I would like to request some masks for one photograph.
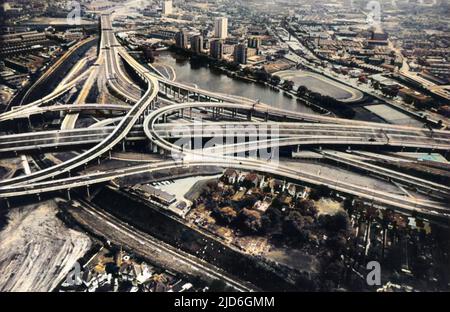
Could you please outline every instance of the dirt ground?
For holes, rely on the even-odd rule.
[[[91,246],[91,240],[87,235],[68,228],[56,217],[57,205],[55,201],[48,201],[33,205],[14,208],[9,211],[7,216],[9,221],[5,228],[0,233],[0,291],[32,291],[41,292],[53,290],[72,268],[75,262],[87,252]]]
[[[297,250],[293,249],[281,248],[274,248],[269,252],[264,255],[270,259],[296,269],[300,271],[306,272],[315,273],[319,272],[319,261],[315,256],[306,254],[307,253]]]
[[[20,157],[15,158],[5,159],[0,160],[0,180],[12,178],[16,171],[21,169],[22,167]]]
[[[334,215],[338,212],[340,211],[344,211],[341,203],[337,201],[327,198],[321,198],[320,200],[316,201],[315,202],[315,206],[317,207],[319,215]]]

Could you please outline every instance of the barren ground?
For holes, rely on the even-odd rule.
[[[87,235],[68,228],[56,217],[57,205],[55,201],[48,201],[33,205],[14,208],[9,211],[7,216],[9,221],[5,228],[0,233],[0,291],[32,291],[41,292],[53,290],[72,268],[75,262],[87,252],[91,246],[91,240]]]

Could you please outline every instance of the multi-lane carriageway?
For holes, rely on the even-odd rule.
[[[11,197],[73,189],[79,187],[87,187],[94,184],[110,181],[117,178],[144,173],[165,171],[178,168],[191,167],[193,168],[207,166],[230,167],[238,169],[249,170],[277,175],[293,181],[300,181],[313,184],[319,184],[328,185],[332,188],[338,191],[355,195],[372,202],[411,212],[414,211],[422,214],[450,218],[450,213],[449,208],[444,204],[436,202],[419,200],[415,198],[406,197],[372,189],[342,181],[335,181],[324,176],[320,176],[286,167],[278,164],[277,165],[252,159],[243,159],[234,158],[226,159],[220,156],[216,158],[212,156],[207,159],[202,159],[196,162],[194,156],[192,160],[186,159],[179,161],[172,160],[136,166],[127,166],[122,169],[106,170],[67,178],[41,182],[31,183],[18,186],[9,186],[0,188],[0,196],[5,198]]]
[[[291,123],[278,123],[279,131],[285,137],[263,142],[268,146],[286,144],[303,144],[310,139],[311,144],[326,144],[331,141],[349,145],[354,144],[405,145],[435,149],[448,149],[448,133],[444,132],[359,122],[314,115],[288,112],[271,108],[266,105],[247,100],[189,87],[154,75],[136,61],[121,47],[117,45],[113,33],[105,25],[110,25],[109,17],[105,16],[102,20],[102,47],[106,54],[106,74],[111,87],[125,96],[134,93],[125,86],[134,86],[123,73],[119,63],[119,56],[147,83],[148,88],[143,97],[137,101],[115,127],[79,129],[69,131],[88,131],[81,135],[90,136],[95,146],[75,157],[58,165],[24,176],[0,182],[0,197],[18,196],[63,190],[105,182],[118,177],[146,172],[182,167],[201,166],[213,166],[232,167],[271,173],[288,179],[315,184],[323,184],[341,192],[350,193],[375,202],[401,209],[414,210],[424,213],[448,216],[448,208],[440,203],[405,197],[369,189],[341,181],[333,181],[326,177],[298,171],[283,166],[260,161],[255,159],[237,158],[212,153],[208,159],[196,162],[196,151],[183,151],[182,162],[170,161],[155,164],[129,167],[112,171],[106,171],[68,178],[58,179],[63,173],[67,173],[109,152],[112,148],[135,134],[141,135],[142,131],[136,123],[144,113],[149,112],[143,129],[147,137],[151,142],[167,152],[180,151],[177,147],[168,141],[178,126],[170,124],[157,124],[169,111],[164,109],[152,112],[158,92],[164,87],[163,95],[175,88],[187,94],[188,101],[192,98],[212,99],[215,103],[187,103],[171,105],[171,110],[181,110],[201,106],[211,109],[218,108],[217,113],[235,109],[251,111],[250,118],[252,113],[264,112],[269,115],[288,116],[303,122]],[[51,138],[46,144],[58,144],[65,140],[72,143],[74,133],[62,131],[33,134],[25,134],[3,137],[3,147],[20,141],[28,145],[41,146],[44,141]],[[232,122],[222,122],[212,126],[212,131],[222,131],[224,127],[233,126]],[[261,122],[256,120],[247,122],[246,126],[266,127],[270,122]],[[196,130],[194,125],[182,125],[191,128],[194,135],[204,136],[205,129]],[[320,122],[312,125],[304,121]],[[42,181],[50,178],[55,179],[50,181]],[[136,99],[130,98],[130,102]]]
[[[25,176],[21,176],[8,180],[0,181],[0,187],[2,186],[20,183],[28,183],[54,177],[70,171],[87,163],[92,160],[97,158],[111,150],[116,145],[123,140],[142,114],[152,106],[156,100],[158,92],[158,86],[157,79],[148,73],[148,71],[141,67],[134,67],[137,73],[147,84],[148,88],[143,97],[132,107],[108,136],[98,144],[88,150],[69,160],[62,163],[30,174]],[[115,58],[107,59],[107,63],[116,63]],[[109,47],[108,51],[114,50],[114,47]]]
[[[166,139],[191,138],[206,138],[253,137],[260,136],[297,139],[301,141],[287,141],[286,146],[291,145],[342,146],[356,146],[361,145],[403,147],[419,148],[425,150],[441,150],[445,151],[450,149],[450,134],[446,132],[434,132],[431,138],[428,130],[416,129],[407,130],[403,129],[392,129],[380,127],[347,126],[343,125],[282,122],[242,122],[187,123],[177,124],[172,123],[156,124],[154,131],[161,137]],[[114,131],[115,126],[104,126],[106,127],[43,131],[0,136],[0,153],[13,152],[34,151],[46,148],[71,147],[75,149],[82,145],[98,144]],[[130,140],[147,140],[141,125],[136,125],[131,128],[125,139]],[[83,105],[76,108],[89,109],[89,105]]]
[[[127,102],[132,103],[138,102],[141,97],[141,89],[135,85],[135,83],[128,78],[120,64],[119,59],[118,51],[122,49],[116,38],[112,29],[112,25],[110,15],[102,15],[101,18],[102,33],[101,46],[102,53],[104,53],[106,60],[105,62],[106,76],[108,86],[112,92]]]
[[[404,209],[411,209],[429,213],[443,213],[446,209],[446,207],[434,202],[423,202],[416,200],[406,199],[402,197],[403,203],[396,196],[386,193],[379,194],[373,190],[369,190],[356,186],[334,181],[325,181],[326,178],[317,176],[313,179],[304,173],[300,173],[288,168],[279,165],[275,166],[265,163],[263,165],[256,160],[242,159],[225,159],[220,155],[211,159],[202,159],[202,161],[197,163],[194,156],[193,161],[183,161],[181,164],[176,162],[169,162],[170,166],[166,167],[162,163],[121,170],[117,170],[113,172],[103,172],[96,174],[48,182],[34,183],[24,186],[11,187],[1,188],[0,193],[3,196],[15,196],[27,194],[38,194],[42,192],[58,190],[59,189],[68,189],[81,186],[85,186],[110,180],[111,179],[127,175],[151,171],[156,171],[187,166],[201,166],[208,165],[240,167],[242,168],[282,175],[289,178],[314,183],[327,183],[333,188],[341,191],[346,190],[351,193],[366,198],[371,198],[376,201],[380,201],[386,205],[390,205],[400,207]],[[169,146],[168,150],[174,148]],[[174,126],[169,124],[164,126]],[[76,131],[85,131],[83,130],[73,130]]]
[[[403,147],[409,145],[425,147],[429,147],[427,131],[382,128],[378,129],[369,129],[365,127],[303,123],[257,122],[242,122],[187,123],[179,124],[170,123],[164,124],[155,124],[154,133],[164,139],[193,138],[207,138],[215,136],[223,136],[223,144],[229,136],[233,138],[243,136],[257,141],[207,148],[203,150],[203,154],[216,153],[228,154],[240,153],[251,150],[268,149],[275,146],[316,145],[325,146],[329,144],[334,145],[365,145],[370,144],[398,146]],[[0,137],[0,152],[15,152],[39,150],[49,147],[63,147],[78,148],[99,143],[103,140],[115,129],[112,125],[108,127],[76,129],[63,131],[59,130],[30,133],[25,133]],[[431,182],[406,175],[351,159],[326,153],[325,157],[374,172],[385,172],[385,176],[396,179],[404,183],[424,188],[428,191],[435,190],[443,194],[449,192],[448,188]],[[141,125],[135,125],[127,136],[127,140],[146,140],[145,135]],[[449,148],[445,144],[449,144],[447,132],[433,135],[436,140],[439,136],[443,141],[438,144],[440,148]],[[408,143],[403,139],[398,139],[397,137],[407,137],[413,141]],[[423,144],[417,139],[422,137],[418,134],[423,134]],[[265,142],[261,137],[261,135],[266,137]],[[390,141],[385,140],[387,135]]]

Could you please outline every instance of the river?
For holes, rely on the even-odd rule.
[[[256,100],[258,99],[263,103],[269,104],[275,107],[297,112],[314,113],[312,109],[297,101],[296,99],[287,97],[283,92],[278,92],[260,84],[233,79],[222,73],[210,68],[206,65],[200,65],[191,61],[187,58],[179,55],[173,52],[163,51],[157,58],[157,62],[173,67],[176,74],[176,81],[184,83],[195,84],[200,88],[225,94],[241,96]]]

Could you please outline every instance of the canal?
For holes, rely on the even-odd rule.
[[[157,57],[155,65],[160,65],[158,68],[164,67],[171,77],[175,71],[176,81],[196,86],[211,91],[232,95],[241,96],[260,101],[274,107],[292,111],[316,114],[312,109],[294,98],[287,96],[281,91],[274,90],[266,86],[259,84],[231,78],[218,70],[211,68],[206,64],[201,64],[196,60],[191,60],[187,57],[171,51],[161,51]],[[397,111],[378,101],[360,102],[356,103],[349,103],[355,112],[355,120],[405,125],[422,126],[422,123],[401,112]],[[317,81],[303,81],[312,89],[325,94],[332,92],[335,86],[324,83],[316,80]],[[359,91],[346,87],[345,89],[351,89],[355,97],[362,97]],[[395,119],[393,119],[392,111],[395,113]],[[380,110],[375,111],[371,106]],[[306,74],[300,71],[299,74]]]
[[[293,111],[308,113],[315,113],[312,109],[299,102],[295,98],[291,98],[283,94],[283,92],[278,92],[267,87],[256,83],[233,79],[218,71],[208,67],[208,65],[199,64],[195,61],[192,61],[185,57],[169,51],[162,51],[157,58],[157,64],[164,64],[172,67],[176,74],[176,81],[198,86],[200,88],[230,95],[241,96],[256,100],[258,99],[263,103],[269,104],[275,107]]]

